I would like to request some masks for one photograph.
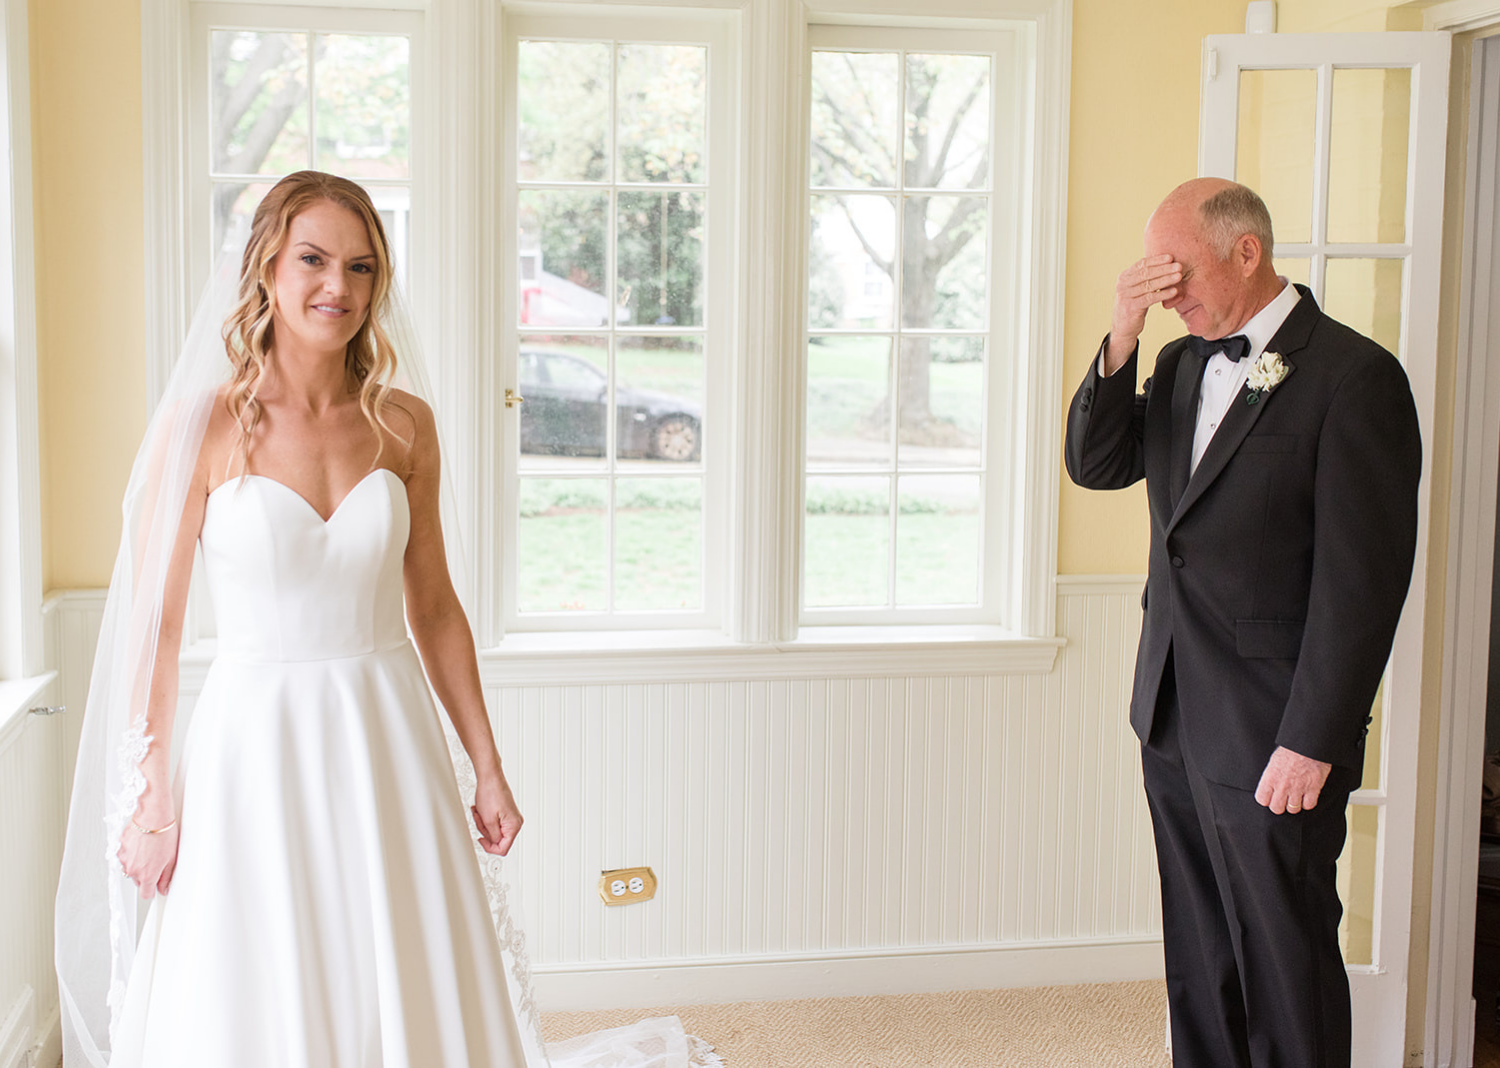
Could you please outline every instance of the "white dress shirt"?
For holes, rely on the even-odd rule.
[[[1234,334],[1243,334],[1249,342],[1248,354],[1238,362],[1229,360],[1221,351],[1208,359],[1203,374],[1191,457],[1190,474],[1195,471],[1208,445],[1246,381],[1252,365],[1265,350],[1300,298],[1295,286],[1282,277],[1283,290]],[[1098,363],[1100,377],[1106,377],[1102,353]]]
[[[1236,334],[1243,334],[1250,343],[1245,357],[1238,361],[1231,361],[1221,352],[1210,357],[1204,368],[1191,457],[1190,473],[1195,471],[1210,442],[1241,390],[1255,361],[1265,350],[1299,299],[1296,288],[1282,279],[1285,287],[1275,298],[1251,318]]]

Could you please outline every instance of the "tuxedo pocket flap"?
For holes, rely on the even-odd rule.
[[[1274,434],[1250,434],[1243,439],[1238,451],[1242,453],[1292,453],[1298,451],[1300,435]]]
[[[1248,620],[1236,620],[1237,651],[1242,657],[1292,659],[1299,656],[1306,623],[1299,621]]]

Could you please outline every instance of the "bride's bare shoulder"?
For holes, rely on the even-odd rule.
[[[430,405],[423,399],[407,391],[392,387],[388,393],[385,401],[387,420],[402,437],[410,440],[413,448],[417,448],[429,438],[435,443],[435,419]]]
[[[231,413],[227,403],[230,387],[227,383],[218,387],[208,414],[203,443],[199,453],[198,473],[206,491],[210,492],[227,479],[231,460],[239,441],[240,425]]]
[[[410,422],[411,428],[419,428],[424,424],[432,424],[433,415],[430,405],[421,398],[403,389],[392,387],[387,394],[385,403],[394,411],[403,414]]]
[[[429,404],[421,398],[405,390],[392,388],[386,396],[384,412],[388,426],[399,438],[408,458],[407,470],[410,475],[434,467],[438,460],[438,439],[433,412]]]

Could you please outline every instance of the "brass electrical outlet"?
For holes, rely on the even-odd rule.
[[[639,867],[602,871],[599,885],[599,895],[606,906],[626,905],[651,899],[657,890],[657,879],[650,867]]]

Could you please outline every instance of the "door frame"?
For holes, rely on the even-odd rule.
[[[1486,63],[1477,49],[1468,49],[1470,86],[1467,126],[1458,328],[1455,357],[1455,381],[1438,754],[1435,774],[1433,862],[1423,1054],[1433,1068],[1453,1068],[1473,1064],[1475,1006],[1472,991],[1477,883],[1477,855],[1489,661],[1488,652],[1500,459],[1495,442],[1500,439],[1500,346],[1487,346],[1486,335],[1500,329],[1500,306],[1493,306],[1488,291],[1474,283],[1500,260],[1500,194],[1495,173],[1500,156],[1493,134],[1500,129],[1500,106],[1482,107],[1486,95],[1472,90],[1477,78],[1494,85],[1500,78],[1500,47],[1490,46],[1494,55]],[[1460,32],[1500,27],[1500,0],[1461,0],[1429,9],[1424,16],[1425,28]],[[1490,141],[1481,145],[1482,122],[1492,131]]]

